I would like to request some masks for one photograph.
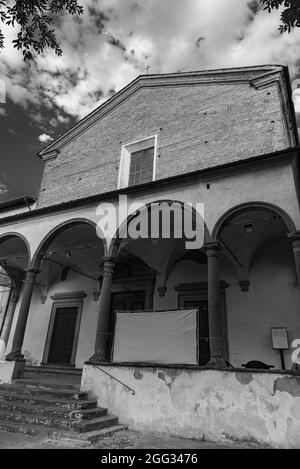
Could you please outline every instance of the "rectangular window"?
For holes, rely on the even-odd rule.
[[[154,153],[154,147],[149,147],[131,153],[130,158],[129,180],[128,183],[129,186],[149,182],[153,180],[153,175]]]

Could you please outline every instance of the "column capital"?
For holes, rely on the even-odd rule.
[[[33,283],[33,284],[35,283],[35,279],[37,275],[37,274],[41,272],[41,270],[33,267],[34,268],[30,268],[30,266],[26,271],[26,276],[24,282],[26,284]]]
[[[287,236],[292,245],[296,244],[297,245],[299,244],[300,246],[300,230],[293,232],[287,234]]]
[[[210,253],[210,251],[218,252],[221,251],[222,247],[219,241],[211,241],[213,242],[208,242],[204,243],[203,248],[206,252],[208,256]]]
[[[113,263],[114,264],[116,263],[117,259],[117,258],[113,256],[108,255],[103,257],[103,261],[104,263],[109,262]]]
[[[114,271],[116,260],[116,258],[109,256],[107,256],[103,258],[103,277],[112,277]]]
[[[30,268],[26,269],[26,273],[28,274],[30,273],[37,274],[41,272],[41,269],[39,269],[35,267],[28,267]]]

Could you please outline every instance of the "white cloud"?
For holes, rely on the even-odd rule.
[[[84,4],[85,13],[79,20],[68,16],[61,17],[58,35],[64,52],[62,57],[58,57],[50,50],[46,50],[31,67],[23,64],[21,54],[8,43],[12,38],[12,31],[6,27],[4,33],[8,34],[7,48],[0,54],[0,73],[5,79],[8,96],[15,102],[25,107],[32,103],[39,107],[57,110],[57,123],[66,123],[65,113],[80,119],[100,104],[111,95],[112,91],[117,91],[144,71],[147,64],[151,66],[150,73],[162,73],[179,71],[276,63],[288,64],[293,78],[297,76],[299,64],[300,28],[293,30],[291,34],[280,34],[278,30],[280,11],[268,12],[261,10],[254,15],[249,7],[250,0],[87,0]],[[34,119],[37,123],[43,121],[43,116],[35,114]],[[300,97],[295,93],[296,105],[300,111]]]
[[[44,133],[45,134],[42,134],[38,136],[38,140],[42,143],[47,144],[51,143],[54,139],[49,135]]]

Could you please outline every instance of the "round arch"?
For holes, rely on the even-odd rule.
[[[33,256],[32,261],[32,265],[39,264],[40,260],[43,256],[44,253],[55,239],[58,236],[67,229],[71,227],[77,226],[83,224],[87,224],[95,228],[95,235],[96,233],[97,224],[93,221],[85,218],[76,218],[74,219],[70,219],[52,228],[42,240],[36,250]],[[104,244],[105,244],[103,239],[99,238]]]
[[[240,204],[230,209],[223,214],[216,223],[212,231],[212,235],[211,237],[213,242],[218,240],[220,236],[222,230],[225,224],[231,219],[238,215],[239,215],[248,210],[264,210],[273,213],[277,214],[282,220],[286,226],[288,230],[288,232],[292,232],[296,231],[296,227],[293,221],[289,215],[282,209],[277,206],[270,203],[264,202],[258,202],[257,201]]]
[[[10,240],[8,239],[16,238],[20,239],[24,244],[25,246],[28,258],[27,266],[31,265],[30,264],[31,258],[31,250],[30,245],[28,241],[25,237],[25,236],[17,232],[8,232],[0,235],[0,246],[6,241]]]
[[[135,218],[137,212],[145,212],[153,204],[160,204],[165,203],[172,204],[170,203],[179,204],[186,210],[189,210],[192,214],[194,220],[196,216],[196,209],[192,206],[185,206],[185,202],[179,200],[167,199],[162,199],[160,200],[155,200],[147,203],[143,205],[133,213],[128,216],[117,230],[115,234],[112,239],[110,246],[110,252],[111,254],[115,252],[118,246],[119,236],[120,231],[127,225]],[[207,226],[203,218],[204,234],[204,243],[205,243],[210,241],[210,234]]]

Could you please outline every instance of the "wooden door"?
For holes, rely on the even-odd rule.
[[[48,363],[59,364],[72,364],[75,336],[79,306],[57,306],[55,309],[55,315],[51,339],[48,356]]]
[[[210,358],[209,337],[208,307],[208,303],[207,299],[204,299],[195,295],[188,296],[180,296],[179,300],[179,304],[181,308],[190,308],[199,307],[199,328],[198,332],[199,342],[199,365],[206,365]]]

